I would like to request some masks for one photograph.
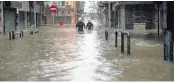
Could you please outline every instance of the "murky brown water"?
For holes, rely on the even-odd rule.
[[[117,48],[114,47],[114,33],[110,34],[109,41],[105,41],[104,35],[104,31],[94,31],[91,33],[82,34],[76,33],[75,28],[40,28],[39,34],[31,35],[25,34],[24,38],[20,38],[13,41],[6,40],[1,38],[0,43],[0,80],[6,80],[11,81],[15,80],[24,81],[48,81],[52,80],[73,81],[104,81],[127,80],[174,80],[174,66],[172,63],[168,63],[163,61],[163,56],[162,45],[156,42],[145,40],[132,38],[131,43],[132,48],[131,53],[132,56],[128,56],[120,53],[120,46]]]

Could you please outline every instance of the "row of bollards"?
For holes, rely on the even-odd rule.
[[[24,35],[23,31],[17,32],[15,34],[15,31],[9,31],[9,40],[12,40],[16,38],[16,34],[17,36],[18,34],[21,39]],[[30,31],[30,34],[33,35],[35,33],[39,33],[39,31]]]
[[[129,32],[119,31],[116,31],[115,34],[115,47],[117,47],[118,40],[117,42],[118,37],[118,33],[120,32],[121,34],[121,52],[124,53],[124,42],[125,44],[124,39],[125,34],[127,37],[127,55],[130,55],[130,36]],[[108,31],[105,30],[105,40],[108,40]]]
[[[173,61],[173,47],[172,32],[169,30],[165,30],[164,33],[164,60],[167,61]],[[129,32],[120,31],[116,31],[115,34],[115,47],[119,46],[117,45],[118,41],[117,38],[118,40],[118,34],[121,33],[121,52],[124,53],[124,35],[128,36],[127,37],[127,55],[130,55],[130,48],[131,50],[130,45],[130,36]],[[105,30],[105,39],[108,40],[108,31]]]
[[[12,40],[16,38],[15,36],[18,34],[19,34],[19,36],[21,39],[24,35],[23,31],[21,31],[17,33],[14,32],[16,31],[9,31],[9,40]]]
[[[130,36],[129,32],[125,32],[121,31],[120,34],[121,32],[121,52],[124,53],[124,48],[125,50],[124,45],[125,41],[124,43],[125,36],[126,34],[127,40],[127,55],[130,55]],[[116,31],[115,34],[115,47],[117,47],[117,43],[118,31]]]
[[[30,35],[33,35],[35,33],[39,33],[39,31],[30,31]]]
[[[173,45],[172,36],[172,32],[168,30],[165,30],[164,33],[164,60],[167,61],[173,61]]]

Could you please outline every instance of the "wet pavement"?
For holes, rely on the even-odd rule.
[[[34,35],[29,35],[29,33],[25,33],[24,38],[19,38],[15,40],[9,41],[8,39],[0,38],[0,80],[3,81],[51,81],[55,80],[60,81],[116,81],[120,80],[129,81],[133,81],[140,80],[138,81],[155,80],[166,80],[170,81],[174,80],[174,63],[163,62],[163,48],[162,43],[150,40],[131,38],[131,56],[127,56],[125,52],[124,54],[121,53],[120,44],[118,44],[117,48],[114,47],[114,31],[111,29],[109,32],[109,40],[105,42],[104,33],[104,29],[98,29],[88,33],[77,33],[75,28],[71,27],[66,28],[62,28],[42,27],[44,28],[39,28],[40,32]],[[120,43],[120,38],[119,38],[118,42]]]

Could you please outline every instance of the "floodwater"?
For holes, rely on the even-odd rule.
[[[174,67],[173,63],[163,61],[163,47],[161,43],[149,40],[138,39],[134,38],[131,39],[131,55],[127,57],[126,51],[122,55],[120,48],[120,43],[116,49],[114,46],[114,33],[111,29],[109,32],[109,39],[107,42],[104,37],[104,30],[95,30],[89,33],[77,33],[75,29],[71,27],[67,28],[59,28],[46,27],[38,29],[41,31],[37,34],[29,35],[29,33],[25,33],[24,38],[18,38],[15,40],[10,41],[7,39],[1,38],[0,43],[0,80],[3,81],[64,81],[117,81],[121,80],[128,81],[135,81],[158,80],[158,81],[162,80],[166,80],[170,81],[174,80]],[[120,39],[119,37],[119,43]]]

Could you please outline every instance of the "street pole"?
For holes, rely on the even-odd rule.
[[[34,29],[36,32],[36,10],[35,5],[36,7],[36,1],[34,1],[34,25],[35,29]]]
[[[42,11],[43,7],[42,5],[41,7],[41,12],[40,17],[41,21],[40,24],[41,22],[40,26],[42,26],[43,21],[42,21],[43,9]]]
[[[111,20],[110,22],[111,18],[111,15],[110,17],[111,13],[110,2],[109,3],[109,10],[108,14],[109,22],[109,29],[111,26]]]
[[[54,26],[54,15],[55,15],[53,11],[52,15],[53,19],[52,17],[53,21],[53,28]]]
[[[160,11],[159,6],[160,8],[159,4],[157,4],[157,8],[158,12],[157,10],[158,14],[158,40],[159,38],[159,33],[160,21]]]

